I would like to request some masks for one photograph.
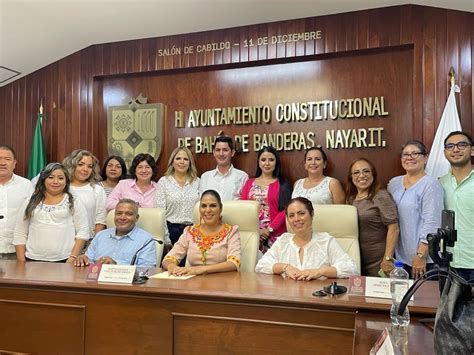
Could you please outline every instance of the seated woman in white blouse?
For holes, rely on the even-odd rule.
[[[49,163],[41,173],[33,194],[30,199],[25,202],[18,217],[14,233],[13,244],[15,245],[18,261],[32,260],[37,261],[64,262],[73,263],[89,238],[89,228],[87,212],[81,202],[73,197],[69,190],[70,181],[66,169],[60,163]]]
[[[314,209],[312,203],[304,197],[298,197],[290,200],[287,206],[286,213],[287,219],[295,234],[287,233],[282,234],[263,257],[259,261],[256,267],[256,272],[278,274],[296,280],[306,280],[317,279],[321,277],[334,278],[344,278],[358,274],[356,264],[339,245],[335,238],[324,232],[317,233],[312,231],[312,222],[314,214]]]

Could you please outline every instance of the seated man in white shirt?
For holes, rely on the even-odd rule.
[[[0,259],[16,259],[15,248],[12,243],[14,229],[17,215],[25,200],[29,199],[33,191],[33,187],[30,181],[13,173],[16,165],[16,161],[15,152],[11,146],[0,144]]]
[[[134,264],[140,266],[156,266],[156,247],[151,234],[135,225],[139,218],[138,211],[138,204],[134,201],[130,199],[121,199],[116,205],[114,218],[115,228],[109,228],[100,232],[94,237],[85,254],[78,257],[75,262],[75,266],[87,266],[91,263],[114,264],[129,265],[133,259]]]
[[[218,136],[215,141],[213,152],[217,165],[216,169],[208,171],[202,174],[199,187],[200,195],[207,190],[212,189],[217,191],[223,201],[228,200],[236,200],[240,198],[241,191],[243,186],[248,179],[248,174],[240,170],[233,167],[231,160],[235,153],[234,145],[232,138],[225,136]]]

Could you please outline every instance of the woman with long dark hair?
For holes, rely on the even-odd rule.
[[[163,268],[168,270],[169,274],[178,276],[187,275],[198,275],[210,273],[233,271],[239,270],[240,264],[240,235],[238,231],[238,226],[233,226],[223,222],[221,216],[223,205],[219,194],[214,190],[206,190],[201,197],[199,207],[200,218],[201,222],[196,225],[187,226],[180,237],[171,250],[165,257],[163,261]],[[180,267],[179,264],[186,257],[190,265],[189,267]]]
[[[16,249],[17,260],[22,261],[29,260],[73,263],[82,250],[89,237],[89,233],[87,213],[81,202],[73,197],[69,190],[70,182],[67,171],[60,163],[49,163],[41,173],[33,194],[29,200],[24,204],[22,210],[23,218],[18,218],[14,233],[13,243]]]
[[[291,196],[291,188],[283,175],[280,159],[276,149],[270,146],[265,146],[257,153],[257,164],[255,177],[248,180],[242,189],[241,200],[257,200],[260,204],[259,214],[260,226],[260,250],[263,254],[279,236],[286,231],[285,218],[285,207]]]

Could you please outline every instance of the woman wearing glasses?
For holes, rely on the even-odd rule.
[[[381,189],[377,179],[377,171],[374,165],[368,160],[364,158],[359,158],[350,165],[348,173],[347,196],[347,203],[356,207],[358,211],[359,239],[361,258],[361,275],[374,277],[388,275],[393,268],[393,258],[398,237],[399,232],[397,208],[391,196],[385,189]]]
[[[403,262],[406,270],[411,274],[413,278],[417,278],[433,266],[432,261],[428,254],[428,245],[426,237],[430,233],[436,233],[441,224],[441,212],[443,208],[443,189],[437,180],[425,173],[425,165],[427,161],[427,151],[425,146],[422,142],[415,140],[410,140],[402,147],[401,164],[407,174],[393,178],[389,183],[388,190],[394,199],[397,207],[399,217],[400,235],[396,251],[396,258]]]

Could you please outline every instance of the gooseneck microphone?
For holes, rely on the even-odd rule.
[[[164,241],[153,238],[148,241],[141,247],[138,249],[134,255],[131,260],[130,265],[135,265],[136,262],[138,257],[139,252],[141,251],[152,242],[156,242],[159,244],[163,244],[163,242]]]

